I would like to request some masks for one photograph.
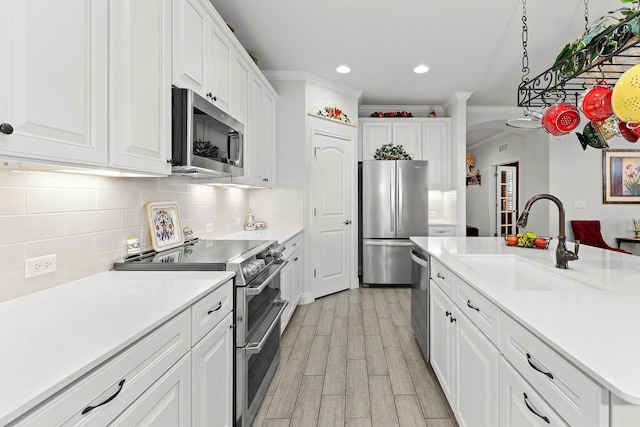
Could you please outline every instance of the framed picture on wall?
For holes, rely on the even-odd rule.
[[[610,149],[604,149],[603,154],[603,204],[636,204],[640,203],[640,150]]]

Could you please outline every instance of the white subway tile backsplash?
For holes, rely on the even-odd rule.
[[[25,188],[0,188],[0,200],[2,201],[0,204],[0,215],[19,215],[25,213]]]
[[[197,236],[218,237],[241,230],[250,208],[271,227],[302,226],[302,192],[286,190],[252,191],[237,188],[202,185],[185,178],[125,178],[90,176],[46,172],[0,171],[0,228],[4,231],[0,236],[0,302],[73,280],[111,269],[113,262],[125,255],[125,240],[131,235],[139,236],[143,251],[151,248],[150,238],[144,206],[147,201],[176,201],[179,207],[181,226],[190,225]],[[52,253],[57,255],[57,273],[24,279],[24,259]],[[205,233],[207,223],[214,223],[214,232]]]
[[[142,190],[106,190],[97,192],[97,210],[122,209],[130,209],[144,206],[144,203],[141,199]]]
[[[26,190],[26,213],[34,214],[39,213],[69,212],[86,211],[96,210],[96,195],[94,190],[90,189],[56,188],[34,188]]]
[[[106,210],[102,211],[98,211],[71,213],[65,214],[65,236],[116,229],[120,228],[122,223],[121,216],[121,211],[117,210]]]
[[[38,215],[8,216],[0,216],[0,227],[3,231],[0,235],[0,245],[3,245],[64,236],[64,214],[40,214]]]
[[[29,258],[42,256],[50,254],[56,254],[56,258],[58,263],[77,258],[81,256],[88,256],[96,253],[96,238],[95,234],[85,234],[83,235],[75,236],[29,242],[25,243],[24,257]]]

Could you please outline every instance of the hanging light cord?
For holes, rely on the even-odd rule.
[[[522,67],[522,83],[527,83],[529,79],[527,77],[530,72],[529,65],[527,48],[528,40],[528,29],[526,11],[526,0],[522,0],[523,9],[522,20],[522,44],[523,48]]]

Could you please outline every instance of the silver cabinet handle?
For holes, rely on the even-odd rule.
[[[437,277],[444,280],[445,278],[445,276],[444,276],[438,272],[436,275]]]

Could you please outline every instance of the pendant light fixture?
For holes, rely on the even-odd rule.
[[[542,128],[541,120],[542,116],[542,113],[537,111],[530,111],[527,107],[524,112],[523,116],[513,119],[508,120],[504,123],[510,127],[521,129],[530,130],[538,129]],[[523,49],[522,66],[522,77],[520,87],[524,87],[529,82],[528,75],[530,71],[528,63],[528,54],[527,50],[528,36],[528,29],[526,11],[526,0],[522,0],[522,45]]]

